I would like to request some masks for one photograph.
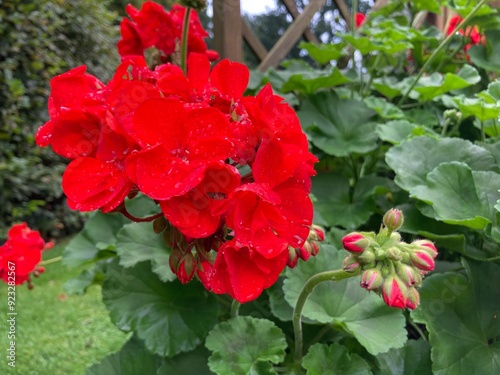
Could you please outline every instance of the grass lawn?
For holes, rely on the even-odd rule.
[[[41,375],[77,375],[84,374],[87,367],[120,348],[129,336],[119,331],[110,321],[107,311],[101,301],[101,288],[96,286],[90,287],[84,296],[67,296],[62,285],[69,279],[79,274],[79,270],[69,269],[58,262],[47,265],[45,273],[34,281],[35,288],[30,291],[25,284],[16,288],[16,369],[8,366],[7,352],[9,347],[7,315],[7,287],[3,282],[0,286],[0,349],[0,374]],[[61,242],[57,247],[45,252],[44,260],[60,256],[65,243]]]

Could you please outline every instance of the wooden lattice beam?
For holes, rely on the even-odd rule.
[[[219,53],[221,58],[228,58],[233,61],[243,61],[242,38],[242,30],[243,28],[241,16],[240,0],[213,0],[214,43],[214,47]]]
[[[264,71],[271,67],[276,67],[290,51],[300,38],[306,29],[308,28],[311,21],[314,16],[325,4],[327,0],[311,0],[308,5],[304,8],[303,12],[298,16],[274,46],[261,63],[258,68],[259,70]]]
[[[265,58],[268,53],[266,48],[247,23],[242,16],[242,27],[243,37],[253,51],[261,62]]]
[[[300,13],[296,5],[294,0],[281,0],[290,14],[294,20],[300,15]],[[304,37],[310,42],[311,42],[319,44],[320,43],[316,36],[314,34],[310,29],[309,26],[304,32]]]

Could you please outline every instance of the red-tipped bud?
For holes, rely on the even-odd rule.
[[[398,277],[409,287],[411,287],[421,282],[421,277],[416,270],[412,267],[408,265],[400,263],[396,268]]]
[[[289,246],[288,251],[289,249],[289,256],[287,261],[287,265],[289,268],[293,268],[297,265],[299,257],[299,253],[297,252],[295,248]]]
[[[165,217],[161,216],[162,217],[156,218],[153,222],[153,228],[155,233],[158,234],[163,232],[167,227],[168,223]]]
[[[177,271],[179,267],[180,262],[182,258],[183,254],[181,250],[177,248],[173,248],[171,252],[169,259],[169,264],[171,271],[175,274],[177,274]]]
[[[423,271],[430,271],[434,270],[435,264],[433,259],[431,255],[430,255],[425,251],[420,250],[414,252],[410,254],[410,258],[413,264],[418,268]]]
[[[413,310],[417,308],[420,303],[420,299],[418,291],[414,288],[409,288],[406,303],[406,307]]]
[[[437,257],[438,253],[437,249],[434,244],[430,241],[426,240],[418,240],[411,243],[414,245],[418,246],[421,250],[425,251],[434,259]]]
[[[176,275],[183,285],[191,281],[196,271],[197,266],[195,258],[191,252],[186,252],[182,258],[179,264]]]
[[[316,256],[319,252],[320,248],[318,243],[314,241],[313,243],[312,241],[312,247],[311,254],[312,256]]]
[[[360,286],[368,290],[373,290],[377,289],[382,286],[384,280],[380,271],[376,269],[371,269],[364,271],[361,277],[361,281]]]
[[[311,232],[310,237],[311,235],[314,237],[313,239],[320,242],[324,241],[325,237],[325,232],[323,228],[317,225],[313,224],[311,227]]]
[[[368,240],[361,233],[354,232],[347,235],[342,238],[342,242],[344,249],[352,253],[359,254],[363,252],[370,244]]]
[[[391,209],[385,213],[383,217],[383,222],[386,227],[391,231],[395,231],[401,227],[404,221],[404,217],[402,211],[397,209]]]
[[[308,241],[306,241],[303,246],[299,249],[299,257],[305,261],[306,261],[310,258],[312,251],[312,246],[310,242]]]
[[[342,267],[344,271],[350,272],[354,271],[360,267],[360,264],[357,258],[357,257],[350,255],[345,258],[343,262],[343,266]]]
[[[389,306],[398,308],[403,309],[406,307],[406,297],[405,295],[407,291],[406,288],[401,280],[393,276],[389,276],[383,283],[382,292],[383,299],[385,303]]]
[[[43,250],[48,250],[54,247],[54,242],[50,241],[51,242],[47,242],[44,246]]]

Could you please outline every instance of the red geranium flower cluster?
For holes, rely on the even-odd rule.
[[[30,276],[32,273],[37,276],[44,271],[44,267],[37,267],[42,257],[42,251],[52,248],[53,244],[52,242],[45,243],[38,231],[34,231],[29,228],[26,223],[22,223],[13,226],[9,229],[7,241],[0,247],[0,276],[4,281],[10,285],[20,285],[27,281],[31,289],[31,283]]]
[[[470,42],[464,46],[464,52],[468,51],[473,45],[481,44],[485,44],[485,36],[479,33],[477,26],[476,25],[472,27],[470,26],[461,29],[457,32],[461,35],[470,38]],[[447,36],[451,34],[456,27],[463,21],[463,18],[459,16],[453,16],[449,21],[446,33]],[[470,57],[466,53],[467,59]]]
[[[97,210],[125,212],[124,199],[139,192],[156,201],[168,223],[168,243],[173,248],[170,265],[182,282],[189,282],[196,272],[206,288],[217,293],[227,293],[242,303],[253,299],[275,282],[287,263],[291,249],[302,249],[310,234],[313,210],[309,196],[316,158],[308,151],[308,142],[294,110],[267,85],[255,96],[243,96],[249,80],[249,70],[244,64],[223,60],[211,69],[207,54],[190,53],[186,75],[178,66],[167,63],[150,70],[142,57],[126,57],[107,86],[85,72],[85,67],[76,68],[53,79],[49,105],[50,121],[40,128],[36,136],[39,146],[51,145],[56,154],[72,159],[63,176],[63,189],[72,208],[83,211]]]
[[[160,54],[161,62],[171,61],[171,57],[175,52],[179,52],[185,8],[179,5],[174,5],[170,11],[166,12],[161,5],[150,1],[146,1],[139,10],[130,4],[126,8],[126,12],[130,16],[131,20],[124,18],[120,25],[120,29],[122,38],[118,43],[118,50],[121,56],[129,56],[133,55],[144,56],[144,51],[149,48],[155,48]],[[197,13],[193,9],[190,14],[188,37],[188,52],[194,52],[204,54],[212,61],[219,59],[217,52],[208,49],[204,39],[209,35],[203,28]]]

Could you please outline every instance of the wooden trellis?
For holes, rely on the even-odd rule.
[[[277,67],[301,37],[311,42],[320,43],[309,27],[311,21],[315,14],[325,5],[327,0],[310,0],[307,6],[300,13],[294,0],[280,0],[285,6],[294,21],[269,52],[267,50],[241,15],[240,0],[213,0],[214,28],[214,36],[215,48],[223,58],[228,58],[234,61],[243,61],[243,40],[245,40],[261,62],[258,69],[264,71],[271,67]],[[340,14],[344,19],[349,30],[351,27],[351,16],[350,11],[344,0],[333,0],[336,4]],[[445,13],[441,16],[431,15],[428,20],[443,30],[449,15]],[[377,0],[373,8],[378,8],[386,4],[389,0]]]

